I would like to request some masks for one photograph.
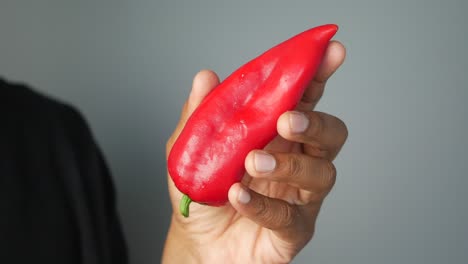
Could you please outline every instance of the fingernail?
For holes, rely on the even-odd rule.
[[[255,166],[255,170],[258,172],[268,172],[273,171],[273,170],[276,166],[276,162],[273,156],[264,152],[255,152],[254,159]]]
[[[289,117],[289,122],[290,128],[293,133],[301,133],[305,131],[309,125],[309,121],[304,114],[303,114],[299,112],[290,112]]]
[[[238,195],[238,202],[243,203],[241,204],[246,204],[250,202],[251,198],[250,194],[245,190],[246,189],[241,188]]]

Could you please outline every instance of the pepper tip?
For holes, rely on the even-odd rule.
[[[326,24],[320,27],[324,28],[323,29],[323,31],[327,32],[328,34],[333,35],[339,30],[339,26],[336,24]]]

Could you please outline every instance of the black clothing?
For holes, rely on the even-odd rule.
[[[8,83],[0,79],[0,263],[57,263],[114,264],[127,263],[127,251],[116,210],[114,191],[109,171],[86,123],[78,112],[71,107],[40,94],[23,85]]]

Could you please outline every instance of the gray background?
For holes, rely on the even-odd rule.
[[[130,246],[132,263],[158,263],[169,221],[170,210],[166,187],[164,145],[177,120],[180,108],[190,88],[192,76],[201,68],[215,69],[223,79],[234,69],[267,48],[302,30],[324,23],[338,23],[341,27],[336,38],[347,46],[348,54],[346,63],[331,81],[318,109],[338,116],[347,122],[350,133],[349,140],[336,162],[339,172],[337,185],[327,200],[320,217],[315,238],[298,256],[295,263],[465,263],[468,259],[468,180],[467,99],[468,23],[467,19],[468,1],[365,0],[345,1],[172,1],[140,0],[126,1],[94,0],[0,0],[0,74],[7,78],[26,82],[49,94],[78,106],[88,119],[113,171],[119,196],[119,207]]]

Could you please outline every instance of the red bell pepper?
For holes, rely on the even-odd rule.
[[[275,46],[236,70],[213,90],[206,97],[193,113],[173,146],[168,158],[168,171],[176,186],[184,194],[180,206],[181,213],[187,217],[190,201],[213,206],[220,206],[228,202],[228,190],[235,182],[240,182],[245,172],[244,161],[248,153],[254,149],[262,149],[277,135],[276,124],[280,115],[287,111],[294,109],[301,98],[306,87],[312,79],[320,64],[328,43],[339,28],[335,25],[323,25],[303,32]]]

